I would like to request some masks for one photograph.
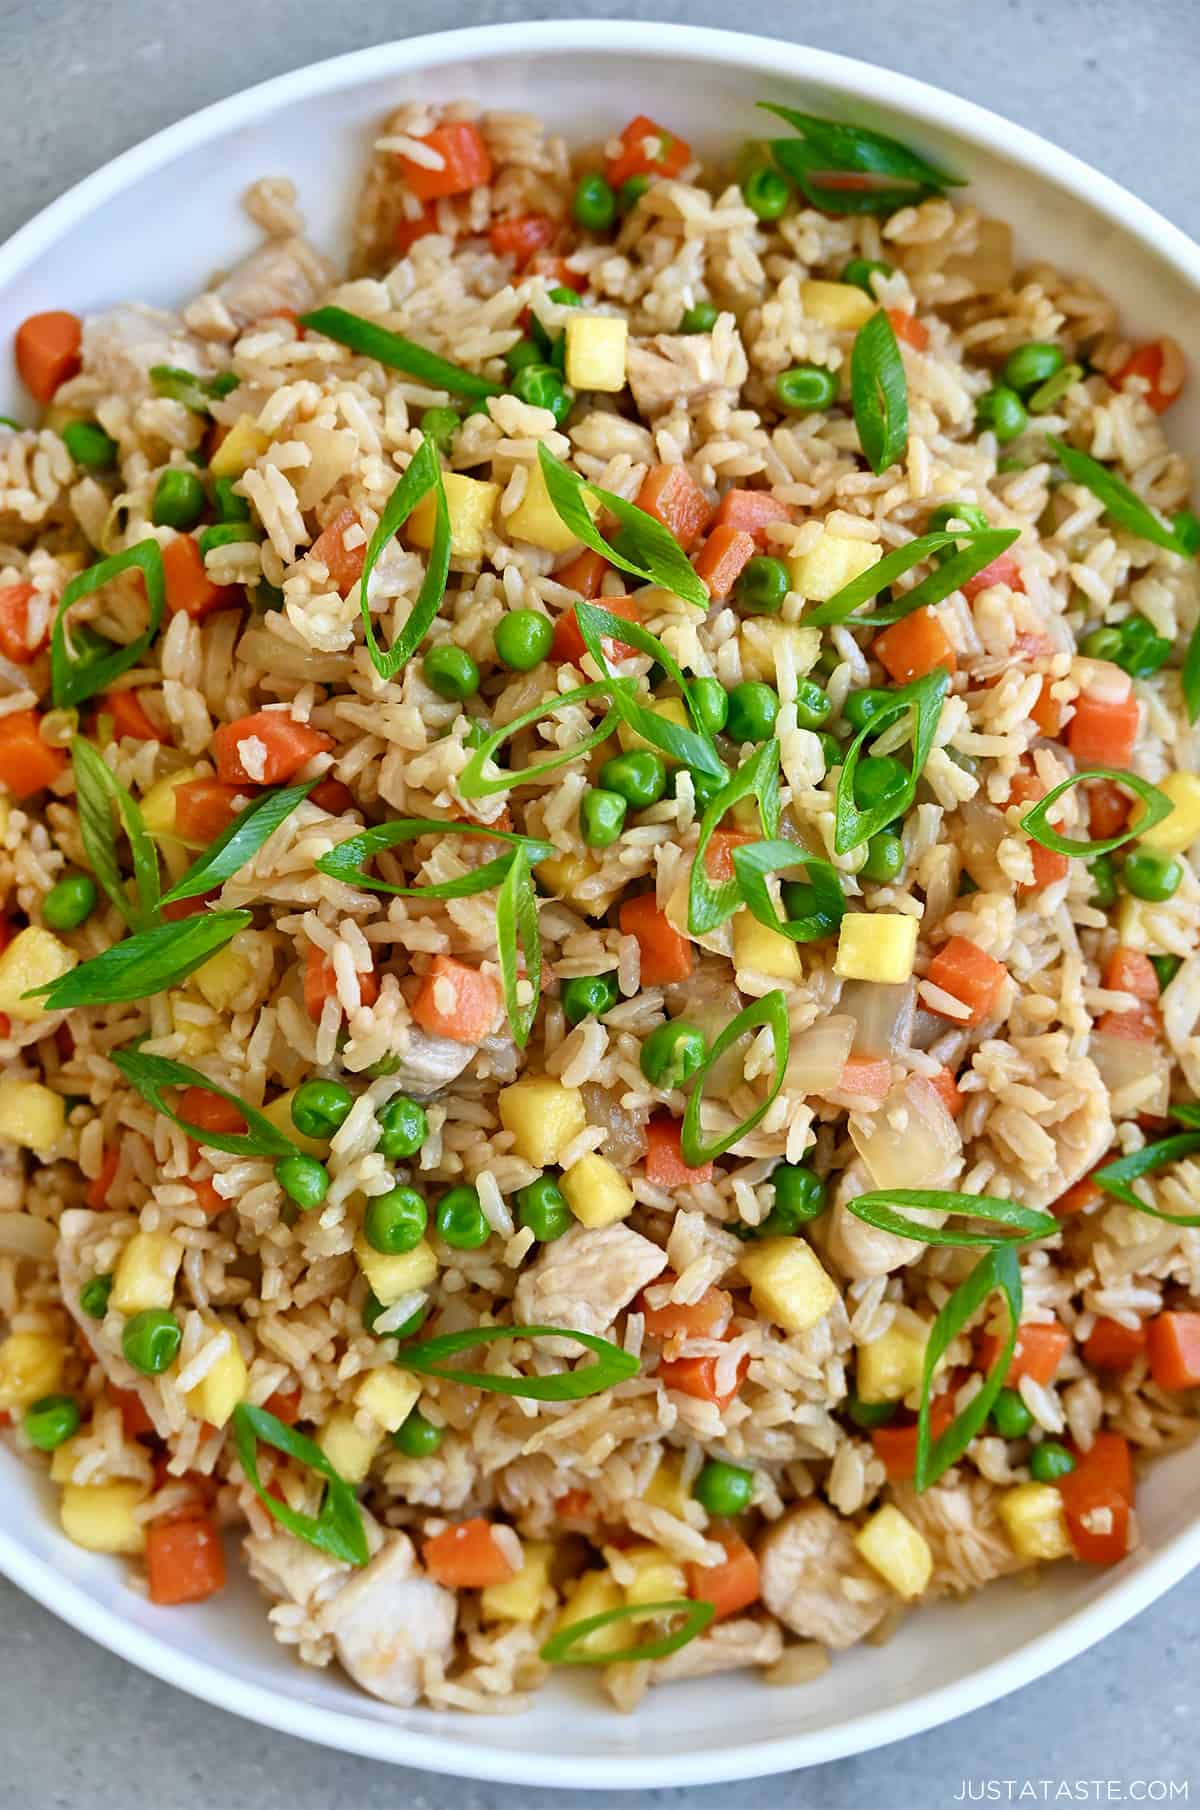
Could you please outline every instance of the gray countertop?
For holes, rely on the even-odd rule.
[[[773,33],[919,74],[1017,119],[1107,171],[1191,233],[1200,234],[1200,164],[1195,153],[1194,98],[1200,86],[1200,7],[1195,0],[824,0],[749,0],[737,10],[705,0],[662,0],[647,6],[556,0],[313,0],[247,5],[244,0],[4,0],[0,5],[0,236],[114,154],[200,106],[281,71],[367,44],[417,32],[530,16],[659,17]],[[0,1810],[322,1810],[333,1802],[357,1810],[401,1804],[408,1810],[567,1810],[562,1793],[445,1780],[326,1752],[223,1715],[133,1671],[0,1582]],[[1091,1803],[1181,1801],[1200,1794],[1200,1573],[1089,1654],[987,1710],[874,1754],[743,1786],[646,1793],[638,1801],[705,1810],[736,1797],[741,1810],[810,1805],[851,1810],[930,1810],[959,1801]],[[632,1801],[587,1793],[573,1798],[573,1810]]]

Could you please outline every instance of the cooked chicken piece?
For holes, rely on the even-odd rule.
[[[300,314],[312,308],[333,279],[333,266],[301,237],[271,239],[236,267],[213,291],[239,328],[281,311],[292,310]]]
[[[845,1278],[863,1280],[890,1273],[917,1258],[926,1247],[917,1241],[869,1226],[840,1203],[835,1205],[830,1216],[825,1246],[830,1261]],[[940,1225],[947,1215],[933,1210],[905,1209],[910,1217],[924,1219],[932,1226]]]
[[[894,1600],[884,1585],[859,1558],[852,1542],[851,1526],[820,1501],[810,1500],[790,1511],[768,1529],[758,1545],[762,1598],[767,1608],[795,1633],[836,1649],[846,1648],[865,1637],[883,1618]]]
[[[678,404],[685,406],[719,392],[735,392],[746,379],[749,365],[732,315],[722,315],[710,334],[660,334],[628,346],[626,372],[639,412],[651,417]]]
[[[85,320],[82,335],[82,363],[85,374],[99,379],[106,390],[119,392],[130,399],[140,399],[154,393],[148,373],[153,366],[164,365],[182,368],[201,377],[213,371],[208,348],[188,331],[177,314],[136,303],[121,304]]]
[[[414,1026],[410,1030],[408,1046],[398,1054],[400,1066],[394,1071],[399,1090],[417,1099],[428,1098],[457,1078],[476,1055],[478,1046],[428,1033]]]
[[[1000,1173],[1008,1187],[991,1186],[989,1192],[1007,1194],[1038,1210],[1055,1200],[1101,1160],[1113,1143],[1114,1132],[1109,1093],[1094,1063],[1085,1056],[1074,1058],[1066,1075],[1036,1074],[1031,1084],[1049,1100],[1049,1106],[1032,1115],[1022,1107],[998,1106],[989,1118],[985,1134],[1002,1159]]]
[[[420,1692],[422,1661],[429,1656],[447,1661],[452,1653],[457,1614],[456,1595],[417,1569],[412,1541],[402,1533],[391,1536],[366,1568],[354,1574],[318,1612],[322,1630],[332,1636],[340,1662],[353,1679],[369,1693],[400,1708],[415,1704]]]
[[[271,1597],[292,1602],[310,1611],[319,1599],[328,1596],[350,1577],[352,1568],[348,1564],[333,1558],[286,1532],[274,1531],[264,1535],[248,1535],[242,1543],[251,1575]]]
[[[770,1665],[780,1658],[783,1648],[782,1634],[775,1623],[744,1617],[718,1624],[665,1659],[653,1662],[650,1677],[652,1684],[698,1677],[745,1667]]]
[[[619,1223],[595,1229],[575,1227],[546,1247],[532,1267],[523,1274],[516,1288],[515,1301],[518,1318],[524,1323],[568,1327],[594,1335],[603,1334],[635,1296],[667,1266],[666,1252],[648,1239]]]

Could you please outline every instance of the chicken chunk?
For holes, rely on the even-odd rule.
[[[247,1536],[242,1544],[250,1574],[269,1596],[278,1601],[290,1601],[310,1612],[320,1600],[337,1590],[351,1574],[351,1567],[283,1531],[273,1531],[268,1534]]]
[[[678,404],[685,406],[721,392],[734,393],[746,379],[748,368],[745,352],[732,315],[721,315],[710,334],[660,334],[630,345],[627,354],[627,377],[640,413],[652,417]]]
[[[446,1662],[452,1654],[457,1615],[457,1597],[418,1569],[412,1542],[402,1533],[389,1538],[367,1567],[353,1575],[320,1609],[321,1629],[332,1637],[339,1660],[353,1679],[367,1692],[398,1707],[410,1707],[420,1696],[422,1663],[428,1657]]]
[[[332,280],[333,271],[329,262],[301,237],[271,239],[236,267],[213,292],[235,324],[240,328],[284,310],[302,313],[312,308]]]
[[[523,1323],[569,1327],[593,1335],[603,1334],[635,1296],[667,1266],[666,1253],[655,1243],[619,1223],[595,1229],[576,1227],[546,1247],[518,1284],[515,1297],[517,1314]]]
[[[1038,1210],[1055,1200],[1101,1160],[1112,1145],[1114,1132],[1109,1093],[1094,1063],[1085,1056],[1075,1057],[1065,1075],[1038,1073],[1032,1082],[1047,1104],[1034,1112],[1008,1105],[998,1106],[989,1117],[985,1136],[1001,1158],[997,1174],[1006,1185],[991,1184],[989,1192],[1009,1195]]]
[[[456,1079],[468,1065],[476,1053],[476,1046],[426,1032],[412,1026],[407,1047],[398,1053],[399,1067],[394,1071],[399,1090],[415,1098],[425,1100]]]
[[[783,1648],[782,1634],[776,1623],[745,1617],[719,1623],[665,1659],[653,1662],[650,1682],[654,1684],[710,1675],[751,1666],[768,1666],[780,1658]]]
[[[859,1558],[853,1544],[851,1527],[820,1501],[810,1500],[793,1509],[768,1529],[758,1545],[762,1599],[768,1609],[793,1632],[835,1649],[846,1648],[865,1637],[884,1617],[895,1598]]]
[[[140,304],[121,304],[85,320],[82,335],[82,361],[84,373],[100,380],[105,390],[121,393],[129,399],[141,399],[154,393],[148,371],[156,365],[169,365],[203,376],[213,371],[207,346],[189,332],[177,314]]]

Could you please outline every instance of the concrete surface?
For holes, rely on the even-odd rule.
[[[1200,7],[1195,0],[835,0],[747,0],[735,10],[710,0],[641,4],[514,0],[279,0],[273,5],[235,0],[1,0],[0,14],[0,234],[6,234],[78,178],[166,123],[266,76],[359,46],[460,24],[549,16],[655,17],[769,32],[919,74],[1003,112],[1103,168],[1194,234],[1200,231],[1200,179],[1194,143],[1194,97],[1200,82]],[[335,1803],[343,1810],[568,1810],[568,1799],[551,1792],[450,1781],[333,1754],[249,1726],[152,1682],[59,1624],[8,1586],[0,1584],[0,1810],[320,1810]],[[643,1801],[690,1810],[820,1805],[831,1810],[937,1810],[956,1801],[1047,1803],[1182,1802],[1200,1795],[1200,1575],[1088,1655],[994,1707],[884,1751],[771,1781],[721,1788],[644,1794]],[[625,1799],[580,1794],[569,1810],[602,1810]]]

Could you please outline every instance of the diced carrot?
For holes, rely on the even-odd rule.
[[[44,627],[35,646],[29,640],[29,604],[37,594],[36,588],[26,582],[0,587],[0,655],[13,663],[23,665],[31,663],[46,642],[47,634]]]
[[[556,660],[578,666],[587,650],[577,620],[577,606],[572,606],[556,619],[551,647],[551,655]],[[597,604],[615,616],[634,623],[639,619],[633,600],[623,595],[593,599]],[[632,645],[606,635],[601,637],[601,648],[609,660],[621,660],[636,652]]]
[[[956,1118],[965,1106],[965,1097],[959,1088],[955,1076],[949,1068],[942,1067],[933,1075],[926,1077],[951,1117]]]
[[[1100,1034],[1119,1037],[1136,1042],[1154,1042],[1162,1027],[1161,1013],[1157,1007],[1141,1002],[1135,1009],[1123,1012],[1106,1012],[1096,1022],[1096,1031]]]
[[[227,784],[248,784],[276,785],[288,781],[317,754],[333,747],[332,738],[308,724],[297,722],[284,711],[262,710],[220,727],[214,735],[212,746],[218,777]],[[249,771],[243,761],[242,744],[251,739],[262,747],[256,758],[246,755],[257,771]]]
[[[213,1218],[229,1209],[233,1203],[219,1195],[211,1176],[199,1179],[189,1178],[188,1185],[192,1188],[199,1206],[209,1218]]]
[[[245,598],[240,586],[218,585],[208,575],[197,541],[191,535],[179,534],[161,550],[165,580],[167,608],[173,613],[183,612],[197,621],[224,609],[239,607]]]
[[[86,1205],[94,1211],[104,1210],[108,1204],[108,1192],[112,1185],[119,1163],[119,1151],[117,1147],[111,1146],[105,1150],[99,1172],[89,1183],[85,1193]]]
[[[1127,388],[1131,378],[1140,380],[1137,386],[1154,412],[1161,415],[1176,399],[1184,386],[1186,371],[1182,356],[1172,342],[1170,352],[1161,340],[1139,346],[1111,380],[1115,388]]]
[[[120,1412],[124,1437],[130,1441],[155,1434],[155,1428],[139,1394],[134,1390],[120,1389],[109,1383],[108,1392]]]
[[[1031,765],[1027,764],[1028,757],[1022,757],[1022,762],[1015,771],[1010,780],[1006,802],[1007,805],[1032,803],[1038,801],[1044,795],[1045,787]]]
[[[1062,726],[1062,705],[1052,694],[1052,679],[1043,675],[1038,696],[1030,711],[1030,717],[1045,738],[1052,739],[1057,738]]]
[[[421,202],[461,194],[491,182],[492,161],[482,134],[477,126],[469,121],[444,121],[417,141],[439,156],[440,166],[433,169],[402,154],[399,159],[406,183]]]
[[[177,1106],[178,1116],[201,1130],[224,1134],[240,1134],[246,1131],[245,1117],[234,1102],[208,1089],[193,1085],[183,1088]]]
[[[1084,1211],[1112,1198],[1090,1178],[1095,1171],[1090,1171],[1070,1187],[1051,1204],[1051,1212],[1058,1218],[1068,1217]]]
[[[749,1357],[744,1355],[737,1361],[736,1378],[733,1387],[722,1393],[717,1388],[717,1367],[720,1360],[712,1356],[679,1359],[660,1363],[657,1374],[664,1387],[676,1390],[693,1398],[715,1404],[722,1412],[735,1399],[749,1365]]]
[[[1188,1389],[1200,1385],[1200,1311],[1165,1311],[1150,1321],[1147,1334],[1150,1369],[1155,1385],[1166,1390]]]
[[[682,1338],[720,1338],[729,1324],[733,1308],[733,1298],[726,1290],[710,1285],[696,1302],[684,1305],[671,1303],[655,1308],[647,1305],[644,1292],[639,1298],[639,1307],[644,1316],[646,1331],[657,1339]],[[666,1271],[656,1280],[655,1287],[671,1283],[676,1279],[672,1272]]]
[[[525,276],[541,276],[545,281],[547,289],[555,287],[569,287],[581,292],[587,285],[587,278],[572,270],[563,257],[543,250],[534,254],[526,267]],[[521,317],[521,326],[528,327],[527,315],[530,311],[526,310]]]
[[[481,1588],[505,1582],[514,1575],[514,1566],[496,1539],[492,1523],[481,1517],[476,1517],[453,1524],[424,1542],[423,1557],[427,1571],[440,1584],[452,1589]]]
[[[4,1013],[0,1013],[0,1039],[7,1039],[11,1033],[11,1021],[8,1014]]]
[[[1148,1336],[1146,1322],[1140,1322],[1136,1328],[1130,1328],[1111,1318],[1102,1316],[1097,1318],[1091,1332],[1082,1347],[1082,1355],[1087,1364],[1097,1369],[1118,1371],[1126,1369],[1146,1350]]]
[[[923,677],[939,666],[954,674],[957,670],[957,659],[953,648],[939,620],[930,608],[924,606],[883,631],[873,642],[872,651],[896,684],[904,685]]]
[[[413,1019],[426,1031],[465,1043],[478,1043],[491,1032],[500,1003],[499,989],[492,975],[443,955],[436,955],[425,975],[411,1009]]]
[[[1007,968],[965,937],[953,936],[934,957],[927,970],[927,980],[969,1008],[970,1016],[965,1022],[973,1026],[983,1021],[995,1008],[1007,977]]]
[[[211,1515],[192,1515],[185,1519],[150,1522],[147,1527],[145,1553],[150,1600],[157,1605],[174,1605],[203,1601],[220,1591],[225,1585],[225,1558],[218,1531]]]
[[[336,995],[337,988],[335,971],[331,959],[313,944],[306,951],[303,981],[303,992],[306,1011],[314,1022],[320,1022],[325,1001]],[[378,998],[379,980],[374,970],[357,971],[361,1003],[367,1006],[373,1005]]]
[[[734,488],[726,492],[722,498],[713,517],[713,528],[728,527],[744,531],[753,535],[757,547],[762,548],[767,544],[766,530],[769,524],[791,520],[789,507],[767,491]]]
[[[81,320],[71,312],[56,310],[28,316],[18,328],[15,338],[15,358],[22,381],[35,399],[44,404],[50,402],[59,386],[79,371],[82,328]]]
[[[929,341],[928,329],[912,314],[895,306],[885,310],[896,338],[918,351],[926,351]]]
[[[399,256],[404,256],[419,239],[439,231],[436,208],[431,204],[427,204],[415,218],[402,217],[394,229],[394,247]]]
[[[1119,835],[1126,827],[1131,806],[1130,798],[1118,785],[1108,780],[1098,780],[1088,784],[1086,789],[1089,818],[1089,834],[1093,840],[1102,840]]]
[[[728,596],[741,572],[755,554],[756,546],[754,536],[747,531],[727,526],[714,526],[693,563],[696,572],[707,588],[710,598],[720,599]]]
[[[1131,758],[1139,723],[1139,706],[1131,684],[1124,696],[1117,698],[1084,692],[1076,700],[1075,713],[1067,729],[1067,745],[1078,764],[1126,767]]]
[[[870,1436],[875,1453],[883,1464],[889,1479],[894,1481],[909,1480],[915,1474],[918,1425],[915,1419],[908,1423],[884,1425],[873,1429]],[[954,1418],[955,1411],[953,1397],[948,1393],[933,1399],[930,1404],[930,1425],[931,1439],[936,1440],[947,1430]]]
[[[756,838],[753,834],[745,832],[717,830],[712,835],[705,851],[705,870],[709,878],[717,883],[731,880],[736,876],[732,857],[734,848],[754,842]]]
[[[891,1066],[888,1060],[851,1055],[844,1064],[836,1092],[859,1098],[881,1100],[886,1097],[891,1085]]]
[[[1069,858],[1060,851],[1052,850],[1035,841],[1030,841],[1029,848],[1033,870],[1033,882],[1022,882],[1018,890],[1022,893],[1039,891],[1065,878],[1070,870]]]
[[[588,600],[599,597],[604,576],[610,568],[609,563],[602,555],[589,548],[585,548],[552,573],[553,580]],[[607,599],[603,607],[612,607]]]
[[[1016,1346],[1005,1379],[1007,1385],[1012,1386],[1024,1376],[1043,1386],[1051,1381],[1071,1342],[1070,1333],[1059,1322],[1026,1324],[1019,1327]],[[979,1338],[977,1353],[980,1368],[986,1373],[990,1371],[1001,1354],[1004,1342],[999,1335],[988,1333]]]
[[[349,788],[342,782],[334,778],[325,778],[309,794],[309,800],[332,815],[342,814],[354,808],[354,798]]]
[[[1006,552],[1001,554],[972,578],[965,581],[961,587],[967,599],[971,602],[983,591],[995,585],[1002,584],[1015,592],[1024,592],[1020,566],[1011,553]]]
[[[690,1561],[687,1566],[688,1592],[691,1599],[713,1603],[716,1611],[715,1619],[720,1620],[749,1607],[759,1600],[760,1592],[759,1562],[753,1550],[733,1527],[713,1526],[708,1533],[724,1547],[726,1558],[717,1565],[706,1567]]]
[[[31,709],[11,713],[0,717],[0,787],[17,799],[24,799],[52,784],[65,769],[68,760],[63,750],[49,745],[39,734],[40,714]]]
[[[663,986],[689,978],[693,968],[694,954],[690,941],[678,932],[659,908],[651,892],[623,902],[619,910],[619,926],[622,934],[636,936],[641,954],[641,986]]]
[[[366,537],[353,547],[347,547],[344,538],[347,532],[360,527],[358,516],[352,507],[346,506],[341,509],[324,528],[309,550],[309,555],[325,566],[331,583],[344,598],[361,577],[367,546]]]
[[[537,252],[546,248],[553,242],[559,231],[559,223],[545,213],[530,213],[524,215],[504,217],[493,221],[488,234],[490,248],[498,258],[512,258],[519,272]]]
[[[1126,992],[1141,1001],[1156,1003],[1159,997],[1158,977],[1150,958],[1141,951],[1129,947],[1118,945],[1108,958],[1103,973],[1103,984],[1106,990]]]
[[[160,743],[167,739],[158,729],[146,711],[138,693],[133,690],[119,690],[103,693],[98,700],[98,710],[112,719],[114,737],[118,739],[129,738]]]
[[[183,782],[174,789],[175,829],[178,836],[186,842],[206,845],[225,831],[248,800],[244,788],[209,778],[200,778]]]
[[[571,1488],[555,1499],[554,1504],[555,1514],[562,1519],[580,1519],[591,1516],[593,1510],[593,1498],[588,1490],[580,1488]]]
[[[647,1127],[647,1152],[645,1162],[646,1179],[653,1184],[665,1187],[687,1186],[711,1181],[715,1169],[711,1162],[696,1168],[690,1167],[683,1160],[680,1146],[681,1122],[663,1113],[650,1118]]]
[[[1102,1432],[1097,1434],[1088,1453],[1076,1452],[1076,1468],[1058,1481],[1071,1542],[1077,1559],[1102,1565],[1118,1562],[1130,1549],[1132,1529],[1131,1521],[1134,1492],[1132,1460],[1127,1439],[1114,1433]]]
[[[691,147],[687,142],[670,133],[647,116],[639,115],[629,122],[620,135],[620,149],[606,159],[605,176],[612,187],[618,188],[632,177],[640,175],[675,177],[691,159]]]
[[[274,1391],[263,1406],[278,1419],[288,1426],[294,1426],[299,1416],[301,1393],[300,1385],[295,1385],[288,1389]]]
[[[712,506],[683,463],[658,465],[652,468],[644,479],[635,503],[665,525],[685,552],[691,552],[710,521],[713,512]]]

